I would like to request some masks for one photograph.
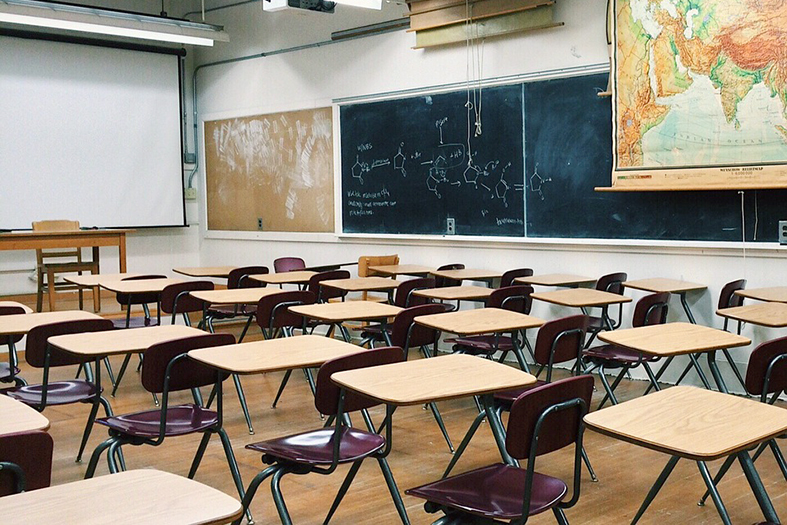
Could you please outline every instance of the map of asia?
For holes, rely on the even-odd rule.
[[[614,70],[613,93],[615,166],[612,187],[623,189],[655,189],[756,188],[787,187],[787,0],[614,0]]]

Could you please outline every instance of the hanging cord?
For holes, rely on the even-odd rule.
[[[742,250],[743,258],[744,278],[746,278],[747,272],[746,249],[746,233],[745,210],[745,191],[737,191],[741,198],[741,213],[742,235]]]
[[[754,197],[754,208],[755,218],[754,229],[753,240],[757,242],[759,216],[758,213],[758,192],[756,189],[754,192],[755,199]]]
[[[484,39],[478,46],[479,34],[478,27],[472,23],[472,7],[471,0],[465,0],[466,69],[466,90],[467,96],[465,105],[467,113],[467,130],[466,143],[468,158],[468,167],[473,165],[471,140],[473,136],[477,137],[482,134],[482,85],[483,65]]]

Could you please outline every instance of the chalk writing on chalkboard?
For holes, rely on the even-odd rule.
[[[448,217],[455,219],[457,234],[522,236],[524,232],[524,184],[522,148],[522,89],[520,85],[491,88],[484,92],[484,102],[489,109],[484,111],[484,134],[470,138],[467,131],[475,126],[468,118],[465,94],[460,92],[345,106],[341,108],[342,138],[342,181],[343,223],[345,232],[445,234]]]

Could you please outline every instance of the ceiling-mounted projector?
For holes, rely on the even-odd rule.
[[[288,9],[296,9],[315,12],[326,13],[334,13],[336,3],[328,0],[263,0],[263,10],[273,12]]]

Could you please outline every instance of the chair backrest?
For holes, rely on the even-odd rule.
[[[289,311],[288,307],[297,305],[314,304],[316,301],[316,296],[313,292],[306,290],[301,291],[284,291],[263,297],[259,301],[257,305],[256,317],[256,321],[260,328],[264,330],[271,328],[283,328],[290,327],[297,328],[303,326],[303,317]]]
[[[496,289],[492,292],[487,302],[487,306],[505,309],[525,314],[529,314],[532,306],[532,300],[531,295],[534,291],[532,286],[528,285],[515,285]]]
[[[443,313],[454,309],[452,305],[441,303],[429,303],[426,304],[408,307],[401,311],[395,316],[391,330],[390,338],[393,345],[405,349],[414,348],[418,348],[422,346],[434,344],[438,334],[437,330],[420,325],[414,323],[414,319],[419,316],[432,314]]]
[[[596,284],[596,289],[602,291],[623,295],[624,288],[622,283],[627,280],[627,273],[621,272],[608,274],[599,278]]]
[[[536,362],[547,367],[547,382],[551,382],[552,365],[580,358],[588,325],[588,317],[584,315],[575,315],[547,322],[539,328],[534,349],[534,355]]]
[[[647,295],[637,301],[633,315],[632,322],[632,327],[638,327],[657,324],[662,324],[666,322],[668,310],[668,304],[670,296],[670,292],[664,292]]]
[[[783,337],[764,342],[757,346],[750,356],[746,372],[745,382],[746,390],[753,395],[760,395],[764,397],[768,394],[784,391],[787,387],[787,337]]]
[[[365,277],[376,274],[368,269],[371,266],[395,265],[399,264],[399,257],[396,253],[391,255],[373,256],[360,256],[358,260],[358,268],[357,272],[359,277]]]
[[[46,364],[46,356],[48,344],[48,338],[53,336],[89,332],[97,332],[115,329],[112,321],[108,319],[87,319],[66,321],[37,326],[28,332],[25,353],[25,358],[28,364],[36,368],[44,368]],[[92,357],[84,357],[71,354],[50,346],[49,367],[74,365],[92,361]]]
[[[401,282],[396,290],[393,305],[405,308],[427,303],[428,299],[424,297],[413,295],[412,292],[425,289],[435,288],[436,282],[434,278],[426,277],[406,280]]]
[[[203,306],[203,302],[195,298],[188,293],[192,291],[214,290],[214,283],[210,281],[188,281],[186,282],[173,284],[165,287],[161,294],[160,298],[161,310],[168,314],[176,314],[202,311]]]
[[[117,302],[122,305],[135,304],[145,304],[157,302],[161,294],[154,292],[149,293],[133,293],[135,294],[117,293],[116,297]],[[168,277],[160,274],[145,274],[122,278],[122,281],[146,280],[153,279],[164,279]]]
[[[260,281],[244,278],[248,275],[265,274],[269,274],[269,268],[265,266],[246,266],[233,269],[228,275],[227,288],[229,289],[262,287],[266,284]]]
[[[719,296],[718,309],[722,309],[727,308],[741,306],[743,305],[744,297],[736,294],[733,292],[745,289],[747,283],[747,279],[740,279],[738,280],[732,281],[724,285]]]
[[[160,393],[164,392],[167,368],[171,360],[194,349],[235,344],[235,337],[230,333],[200,335],[154,344],[145,350],[141,378],[142,385],[148,391],[154,393]],[[213,368],[191,359],[181,359],[171,367],[168,392],[176,391],[207,386],[215,384],[217,371]],[[222,373],[222,381],[229,375]]]
[[[320,413],[330,416],[337,414],[341,388],[331,381],[330,376],[335,373],[342,371],[400,362],[404,360],[403,352],[400,347],[382,347],[369,350],[364,350],[357,353],[331,360],[325,363],[320,367],[316,381],[315,406]],[[379,402],[348,391],[345,397],[344,412],[351,412],[377,406]]]
[[[514,284],[514,279],[521,277],[529,277],[534,275],[534,271],[530,268],[520,268],[506,271],[502,276],[500,282],[500,286],[501,288],[510,286]]]
[[[304,269],[306,267],[304,259],[297,257],[282,257],[274,260],[274,272],[279,273],[292,271]]]
[[[347,293],[341,290],[333,288],[321,286],[321,281],[329,280],[346,279],[350,278],[350,273],[346,270],[331,270],[333,271],[320,272],[310,277],[307,287],[308,290],[315,294],[317,303],[327,302],[329,299],[343,297]]]
[[[576,442],[581,437],[582,420],[590,405],[593,390],[594,378],[588,374],[556,381],[527,390],[515,400],[511,408],[508,425],[506,441],[506,450],[514,459],[526,459],[530,456],[539,419],[546,413],[538,433],[536,455],[541,455],[558,450]],[[550,412],[551,407],[564,405],[565,409]]]
[[[5,315],[11,315],[24,314],[26,313],[25,309],[21,306],[0,306],[0,316]],[[4,338],[0,338],[0,344],[16,343],[20,341],[25,335],[16,335],[14,336],[7,336]]]
[[[17,465],[22,471],[24,475],[24,485],[23,490],[28,491],[50,486],[53,454],[53,439],[46,431],[29,431],[7,434],[0,436],[0,463],[11,463]],[[18,479],[11,470],[0,469],[0,497],[18,492]]]
[[[45,220],[43,221],[36,221],[32,223],[32,231],[72,231],[81,229],[79,221],[63,220]],[[81,263],[81,251],[78,247],[74,249],[64,249],[48,250],[36,249],[37,265],[43,264],[46,258],[76,257],[77,261]]]
[[[437,288],[453,286],[457,286],[461,285],[461,280],[453,279],[437,276],[436,277],[436,286]],[[465,269],[465,265],[460,263],[453,263],[449,264],[443,265],[437,268],[438,271],[447,270],[454,270]]]

